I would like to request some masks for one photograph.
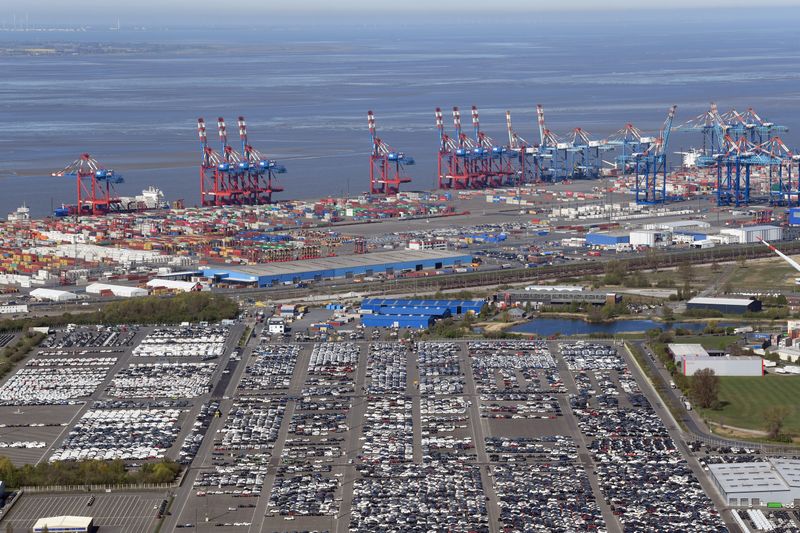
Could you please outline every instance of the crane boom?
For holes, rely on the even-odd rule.
[[[768,242],[759,237],[756,238],[788,263],[795,269],[800,272],[800,265],[794,260],[787,256]]]

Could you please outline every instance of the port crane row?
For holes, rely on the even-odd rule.
[[[800,155],[787,147],[779,135],[788,131],[787,127],[765,120],[752,108],[740,113],[735,109],[722,113],[712,101],[708,110],[680,125],[675,126],[676,106],[671,106],[658,133],[647,135],[630,122],[607,138],[595,139],[584,129],[576,126],[565,135],[557,135],[547,126],[543,105],[535,106],[539,142],[529,142],[515,129],[510,111],[506,112],[506,139],[499,143],[482,129],[478,107],[471,107],[472,131],[463,129],[459,107],[452,107],[452,130],[446,129],[444,111],[436,107],[434,117],[438,138],[437,163],[437,184],[440,189],[478,189],[500,187],[517,187],[523,184],[616,176],[629,177],[637,204],[657,204],[672,201],[667,191],[669,142],[672,132],[696,133],[701,137],[700,147],[689,152],[676,152],[684,156],[684,165],[713,177],[717,205],[741,206],[751,203],[751,177],[767,181],[769,205],[800,206]],[[273,203],[273,194],[283,190],[277,183],[277,176],[286,173],[286,167],[261,153],[249,143],[245,117],[239,116],[237,122],[241,144],[236,148],[229,142],[225,120],[220,116],[217,121],[218,151],[208,143],[205,120],[198,119],[197,128],[201,149],[199,172],[201,206],[252,205]],[[87,152],[51,175],[75,179],[77,202],[68,209],[70,214],[99,215],[124,208],[114,189],[125,178],[101,164]],[[378,135],[374,112],[368,111],[368,125],[371,141],[369,172],[371,194],[397,195],[402,185],[412,182],[407,169],[416,163],[411,155],[393,148]]]
[[[448,133],[442,108],[436,108],[434,117],[438,135],[437,184],[440,189],[480,189],[492,187],[513,187],[521,184],[581,179],[594,179],[604,176],[631,176],[636,202],[640,204],[656,204],[676,200],[668,195],[667,184],[669,172],[667,159],[671,134],[675,131],[702,134],[702,148],[677,154],[684,155],[684,165],[716,176],[715,194],[718,205],[745,205],[751,202],[751,176],[755,169],[768,179],[770,205],[800,205],[800,156],[791,151],[780,137],[788,128],[765,120],[751,107],[744,114],[734,109],[722,114],[713,101],[707,111],[683,124],[675,125],[677,105],[670,107],[662,127],[654,135],[647,135],[630,123],[605,139],[593,139],[587,131],[578,126],[562,137],[547,127],[543,106],[537,105],[538,143],[527,142],[514,128],[510,111],[506,112],[507,141],[501,144],[494,141],[480,126],[479,112],[476,106],[471,108],[472,128],[471,136],[462,129],[461,112],[457,106],[452,109],[453,129]],[[401,184],[410,181],[403,168],[414,163],[413,157],[390,148],[375,135],[375,116],[370,110],[368,120],[373,143],[370,165],[370,192],[395,194]]]

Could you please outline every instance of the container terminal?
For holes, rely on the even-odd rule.
[[[800,528],[795,496],[784,447],[714,436],[677,387],[651,387],[645,374],[665,371],[615,340],[486,340],[491,322],[477,324],[469,340],[430,341],[425,335],[444,324],[477,323],[485,313],[504,323],[539,319],[554,305],[589,311],[618,308],[653,319],[664,309],[757,319],[779,295],[800,311],[795,275],[774,252],[800,253],[795,157],[776,137],[782,129],[749,113],[720,113],[713,107],[703,116],[676,127],[674,106],[660,131],[649,138],[629,123],[613,138],[597,141],[579,127],[563,138],[550,132],[538,108],[543,143],[531,144],[515,131],[508,113],[508,143],[499,144],[481,130],[477,107],[472,109],[474,137],[462,132],[457,107],[452,138],[436,110],[440,155],[437,191],[407,190],[414,158],[382,141],[370,111],[370,189],[361,195],[303,200],[277,199],[283,166],[250,147],[244,117],[238,120],[241,148],[229,145],[224,120],[219,118],[220,150],[209,147],[200,121],[202,206],[169,205],[155,187],[129,199],[113,191],[122,178],[87,154],[58,174],[76,181],[78,200],[58,216],[34,220],[24,205],[0,222],[0,317],[19,318],[92,309],[128,298],[208,291],[228,295],[239,303],[240,317],[214,324],[71,326],[49,330],[40,344],[0,381],[3,453],[20,465],[90,459],[121,461],[129,471],[170,458],[186,468],[179,481],[134,490],[120,487],[66,488],[57,496],[30,488],[0,508],[0,525],[23,529],[70,523],[112,531],[239,530],[369,531],[391,521],[401,529],[500,531],[529,527],[618,531],[649,529],[712,531]],[[763,380],[797,372],[799,325],[759,321],[723,337],[759,354],[743,357],[697,344],[668,345],[683,374],[712,366],[722,377]],[[700,295],[688,274],[684,288],[655,281],[659,270],[680,278],[682,263],[719,267]],[[681,168],[666,167],[671,131],[702,132],[703,146],[683,153]],[[756,491],[751,480],[771,468],[779,472],[769,495]],[[609,281],[616,263],[645,280],[634,285]],[[672,399],[684,406],[677,416],[667,407]]]

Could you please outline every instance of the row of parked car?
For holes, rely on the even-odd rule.
[[[211,378],[217,366],[217,363],[201,362],[160,362],[154,363],[131,364],[116,374],[108,388],[107,395],[114,398],[194,398],[210,392],[211,386]]]
[[[655,412],[628,371],[626,362],[613,346],[583,343],[561,344],[560,351],[575,375],[583,400],[572,408],[580,429],[589,442],[588,446],[602,492],[613,513],[626,531],[727,531],[712,502],[704,492],[693,472],[670,436],[663,422]]]
[[[95,459],[100,460],[146,460],[164,457],[167,450],[173,445],[180,429],[179,425],[180,409],[98,409],[94,408],[87,410],[69,432],[60,447],[56,449],[49,459],[50,461],[79,460]]]
[[[224,354],[225,346],[229,333],[229,328],[221,326],[211,325],[203,326],[161,327],[152,330],[133,351],[133,355],[137,357],[198,357],[204,360],[220,357]]]
[[[118,360],[114,357],[50,358],[35,357],[29,360],[0,387],[0,405],[63,405],[73,403],[92,395],[107,377],[108,373]]]
[[[547,531],[552,532],[601,531],[606,529],[606,525],[595,499],[588,476],[577,455],[577,445],[570,436],[552,436],[536,438],[516,437],[486,437],[486,450],[491,462],[491,474],[500,509],[500,524],[502,529],[517,531]]]

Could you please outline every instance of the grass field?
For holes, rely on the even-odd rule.
[[[745,267],[737,265],[737,269],[732,275],[729,280],[730,285],[735,288],[751,289],[752,288],[796,288],[795,279],[798,275],[797,271],[783,261],[779,258],[769,260],[748,261]]]
[[[680,344],[700,344],[707,349],[714,349],[723,350],[740,339],[738,336],[708,336],[692,335],[690,336],[676,336],[674,342]]]
[[[800,397],[800,376],[766,376],[762,377],[720,377],[720,400],[726,405],[720,410],[702,410],[703,416],[708,419],[722,424],[749,429],[764,430],[764,412],[770,407],[780,405],[788,407],[791,414],[786,418],[784,431],[795,435],[800,434],[800,406],[797,401]]]

